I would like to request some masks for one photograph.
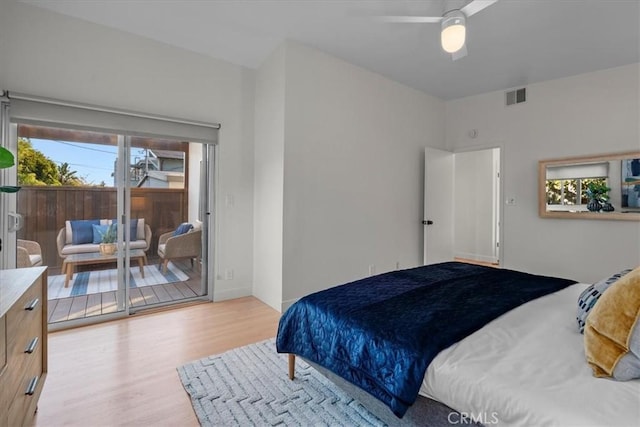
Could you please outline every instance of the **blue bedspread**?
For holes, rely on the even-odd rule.
[[[389,406],[398,417],[402,417],[410,405],[415,401],[428,365],[439,352],[462,339],[506,312],[528,301],[562,289],[576,282],[569,280],[454,262],[449,262],[377,275],[308,295],[291,306],[280,319],[276,345],[278,352],[297,354],[324,367],[368,392]]]

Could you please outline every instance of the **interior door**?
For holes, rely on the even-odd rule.
[[[423,220],[424,236],[424,265],[453,260],[453,200],[454,178],[454,153],[446,151],[427,147],[425,153],[424,216]]]

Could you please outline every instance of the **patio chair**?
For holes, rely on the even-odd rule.
[[[16,264],[17,268],[22,268],[38,266],[42,265],[43,261],[41,248],[38,242],[32,241],[27,240],[17,239],[17,262]]]
[[[194,265],[194,261],[200,259],[201,249],[201,244],[202,230],[196,229],[176,236],[174,231],[168,232],[160,235],[158,243],[158,254],[162,261],[162,273],[166,274],[169,261],[177,259],[191,259],[192,269]]]

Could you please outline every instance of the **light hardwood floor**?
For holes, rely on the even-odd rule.
[[[454,257],[454,261],[473,264],[478,265],[497,268],[500,268],[498,263],[485,262],[481,261],[473,260],[472,259],[460,258]]]
[[[275,336],[280,313],[251,296],[218,303],[205,303],[127,318],[102,324],[49,333],[49,371],[33,426],[51,427],[56,426],[198,426],[188,397],[177,375],[176,367],[187,362]]]

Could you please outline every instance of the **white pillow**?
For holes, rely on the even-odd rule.
[[[65,223],[65,234],[66,240],[65,244],[72,244],[72,229],[71,225],[70,220],[66,220]]]
[[[137,240],[145,240],[145,222],[144,218],[140,218],[139,220],[138,218],[137,231]]]

